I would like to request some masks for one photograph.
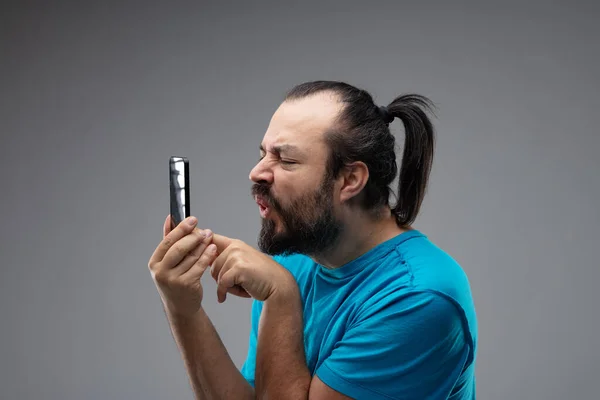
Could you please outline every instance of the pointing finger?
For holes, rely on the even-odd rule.
[[[234,240],[223,235],[215,234],[213,236],[213,242],[217,247],[217,248],[219,254],[224,252],[226,248],[232,244]]]

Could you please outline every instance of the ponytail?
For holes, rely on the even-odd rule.
[[[335,81],[314,81],[302,83],[291,89],[286,96],[286,100],[293,100],[307,97],[320,92],[331,92],[335,94],[344,107],[334,124],[324,136],[330,152],[327,162],[327,172],[336,178],[344,166],[355,161],[363,161],[369,169],[369,178],[359,198],[362,208],[368,210],[381,211],[383,206],[390,206],[399,226],[407,227],[416,219],[424,197],[433,158],[434,146],[434,128],[425,111],[433,110],[433,105],[429,99],[421,95],[411,94],[399,96],[386,107],[377,107],[369,93],[346,83]],[[397,203],[393,209],[389,203],[389,198],[392,192],[390,186],[398,173],[395,149],[395,139],[388,126],[396,118],[401,119],[404,125],[406,137],[399,179]]]
[[[398,225],[405,227],[411,224],[416,219],[425,195],[433,160],[435,139],[434,127],[425,111],[432,111],[433,105],[429,99],[423,96],[414,94],[409,94],[398,97],[387,106],[387,111],[394,117],[398,118],[403,122],[405,133],[404,148],[400,170],[398,186],[398,200],[396,206],[391,209],[396,218]]]

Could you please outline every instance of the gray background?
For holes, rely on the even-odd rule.
[[[479,318],[478,399],[597,399],[600,352],[598,337],[600,296],[597,228],[599,224],[600,185],[599,138],[596,126],[599,105],[599,7],[592,2],[457,3],[441,2],[311,2],[129,3],[54,2],[3,2],[0,25],[1,38],[0,153],[1,168],[0,395],[2,399],[145,399],[192,398],[185,372],[147,268],[148,259],[161,237],[162,222],[168,211],[168,157],[175,154],[190,157],[192,170],[192,210],[204,226],[255,245],[260,220],[250,194],[249,171],[259,157],[258,147],[271,116],[288,88],[307,79],[341,79],[371,91],[379,104],[387,104],[398,94],[413,91],[429,96],[438,104],[438,144],[429,193],[416,226],[462,263],[471,281]],[[206,308],[236,364],[241,367],[247,347],[250,301],[230,297],[224,305],[217,304],[214,282],[206,275]],[[395,122],[396,133],[402,136],[401,124]]]

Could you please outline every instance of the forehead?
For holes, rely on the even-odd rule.
[[[260,147],[267,151],[275,146],[289,145],[297,148],[308,155],[322,156],[325,151],[324,134],[334,123],[342,108],[342,104],[332,93],[321,93],[307,97],[283,102],[273,115]]]

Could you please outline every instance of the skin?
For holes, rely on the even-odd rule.
[[[148,265],[164,305],[171,330],[182,354],[196,398],[227,398],[344,399],[348,397],[328,387],[317,376],[312,377],[305,363],[301,296],[293,276],[269,256],[242,241],[199,229],[194,217],[191,225],[184,221],[171,231],[169,216],[164,225],[163,236]],[[324,93],[307,98],[283,103],[274,114],[262,141],[260,160],[250,173],[252,183],[268,186],[270,196],[285,210],[294,210],[300,203],[299,215],[309,220],[321,217],[312,204],[297,201],[311,196],[321,188],[325,174],[327,150],[323,136],[343,107],[334,94]],[[309,254],[315,261],[328,268],[337,268],[358,257],[379,244],[403,232],[397,225],[388,206],[377,221],[349,201],[359,195],[369,176],[368,168],[360,161],[347,166],[331,183],[329,196],[333,216],[340,229],[338,237],[332,245]],[[258,336],[255,390],[248,384],[233,363],[201,305],[203,295],[200,279],[208,267],[217,285],[218,302],[225,301],[227,294],[254,298],[264,302]],[[286,235],[286,220],[274,208],[263,224],[270,224],[274,235]],[[276,148],[288,146],[281,152]]]

